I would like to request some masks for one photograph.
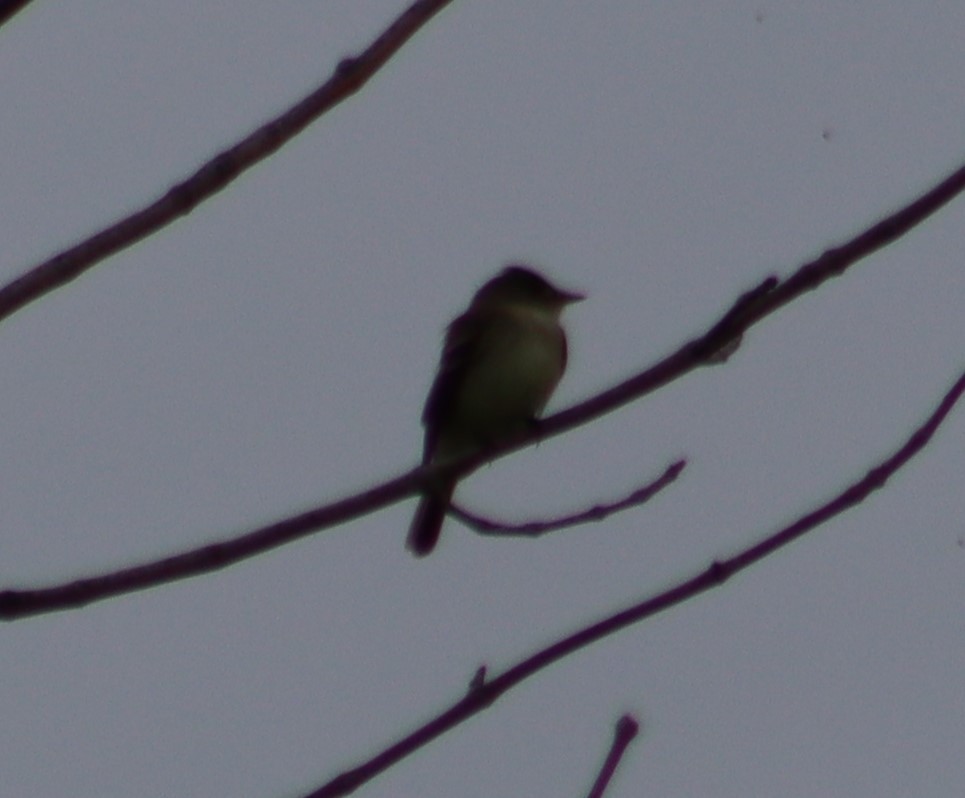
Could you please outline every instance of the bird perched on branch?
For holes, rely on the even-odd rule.
[[[427,399],[422,418],[425,431],[423,463],[442,463],[481,451],[523,431],[535,422],[565,371],[568,344],[559,318],[565,306],[583,299],[583,295],[559,289],[531,267],[511,264],[482,286],[474,296],[467,310],[448,326],[438,372]],[[455,486],[455,479],[428,486],[417,508],[408,533],[407,546],[417,557],[429,554],[436,545]]]

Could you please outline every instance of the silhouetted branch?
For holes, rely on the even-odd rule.
[[[430,469],[419,468],[358,494],[263,527],[234,538],[206,545],[169,557],[109,573],[46,588],[0,591],[0,620],[11,620],[30,615],[80,607],[96,601],[217,570],[298,539],[314,532],[371,512],[376,508],[387,506],[416,492]]]
[[[679,349],[650,368],[591,398],[542,420],[539,431],[545,436],[576,427],[597,416],[615,409],[653,391],[699,366],[715,362],[715,356],[730,345],[755,323],[832,278],[840,275],[860,260],[897,239],[956,197],[965,189],[965,166],[960,167],[919,198],[842,245],[828,250],[818,258],[802,266],[783,282],[771,276],[742,297],[709,332],[685,344]]]
[[[833,499],[757,544],[729,559],[716,562],[696,576],[582,629],[535,653],[492,680],[474,679],[473,687],[466,695],[434,718],[364,763],[339,775],[323,786],[308,794],[305,798],[334,798],[348,794],[407,756],[491,705],[509,691],[544,668],[601,639],[720,585],[730,577],[856,504],[879,488],[926,445],[965,391],[965,373],[963,373],[932,414],[891,457],[879,464]]]
[[[917,200],[840,247],[801,267],[782,284],[773,276],[741,296],[710,330],[644,371],[610,389],[540,421],[538,428],[481,454],[442,465],[422,466],[373,488],[237,537],[139,566],[54,587],[31,590],[7,590],[0,592],[0,620],[11,620],[34,614],[78,607],[113,596],[216,570],[312,533],[378,510],[416,493],[443,475],[465,475],[485,462],[591,421],[659,388],[706,363],[714,361],[720,351],[739,338],[754,323],[836,275],[842,274],[850,265],[904,233],[965,188],[965,166]]]
[[[343,59],[326,82],[291,108],[208,161],[187,179],[169,189],[164,196],[85,240],[30,269],[0,290],[0,320],[5,319],[39,297],[70,282],[101,261],[166,226],[227,186],[249,168],[278,150],[323,114],[357,91],[419,30],[452,0],[416,0],[368,47],[357,57]]]
[[[605,791],[629,744],[636,736],[639,730],[639,726],[636,720],[627,713],[621,717],[616,724],[613,741],[609,753],[587,798],[602,798]]]
[[[501,523],[478,515],[454,504],[450,505],[449,514],[457,518],[482,535],[497,536],[537,537],[549,532],[578,525],[592,521],[600,521],[620,511],[643,504],[674,481],[675,481],[686,465],[686,460],[679,460],[669,466],[661,476],[647,485],[639,487],[623,499],[607,504],[597,504],[585,510],[566,516],[554,519],[514,524]]]
[[[601,393],[542,420],[537,428],[481,453],[449,463],[416,468],[373,488],[234,538],[211,544],[171,557],[109,574],[37,590],[8,590],[0,592],[0,620],[10,620],[38,613],[73,608],[112,596],[219,569],[307,535],[391,505],[438,482],[440,476],[462,476],[492,460],[595,419],[653,391],[703,365],[718,361],[720,352],[733,345],[753,324],[848,268],[860,259],[897,238],[965,189],[965,167],[960,168],[925,195],[843,245],[802,266],[782,284],[776,277],[769,277],[752,290],[743,294],[709,331],[687,343],[657,364]]]

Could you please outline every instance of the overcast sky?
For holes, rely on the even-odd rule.
[[[770,273],[783,275],[913,198],[965,159],[965,3],[455,1],[363,90],[197,211],[3,322],[0,346],[4,427],[0,468],[0,588],[49,584],[170,554],[292,514],[388,478],[415,464],[421,450],[420,414],[446,323],[505,261],[527,260],[589,299],[567,312],[571,366],[550,407],[557,410],[641,369],[707,327],[736,296]],[[369,756],[460,696],[481,662],[496,674],[539,646],[726,557],[828,498],[900,445],[965,366],[965,199],[960,199],[902,240],[757,326],[728,364],[700,371],[606,418],[481,470],[457,494],[470,508],[509,520],[548,517],[622,495],[685,455],[690,464],[679,482],[647,507],[535,541],[483,539],[450,520],[434,556],[417,562],[402,547],[414,499],[216,574],[4,626],[0,632],[0,795],[84,798],[294,797]],[[957,797],[965,792],[965,414],[958,408],[931,445],[879,495],[720,588],[560,663],[358,792],[366,796],[578,796],[586,792],[623,711],[645,723],[607,796]],[[404,6],[399,0],[245,3],[36,1],[0,30],[0,266],[3,282],[147,202],[324,80],[342,57],[362,50]]]

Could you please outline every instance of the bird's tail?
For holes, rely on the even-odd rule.
[[[417,506],[409,531],[406,546],[417,557],[427,556],[434,548],[439,538],[445,517],[455,486],[455,482],[451,482],[424,495]]]

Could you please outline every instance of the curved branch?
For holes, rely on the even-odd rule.
[[[417,32],[452,0],[416,0],[376,39],[358,56],[342,60],[326,82],[291,108],[208,161],[190,177],[171,188],[159,199],[79,243],[32,268],[0,289],[0,322],[31,302],[75,279],[101,261],[166,226],[179,217],[188,214],[201,203],[226,187],[249,168],[278,150],[319,117],[363,87],[376,72]]]
[[[673,463],[655,480],[634,490],[623,498],[613,502],[596,504],[584,510],[565,516],[552,519],[513,524],[500,523],[468,511],[454,504],[450,505],[449,514],[457,518],[481,535],[500,537],[538,537],[547,533],[593,521],[601,521],[618,512],[647,503],[654,496],[675,481],[686,465],[686,460],[680,460]]]

